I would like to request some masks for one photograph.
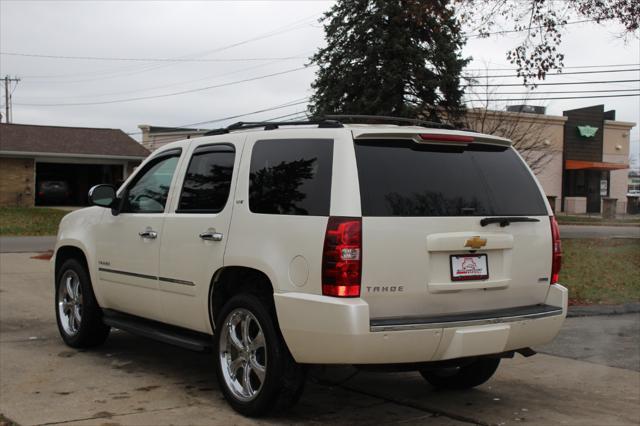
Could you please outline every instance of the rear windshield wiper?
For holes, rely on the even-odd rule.
[[[536,218],[524,217],[491,217],[489,218],[485,218],[481,219],[480,223],[483,227],[489,224],[495,223],[499,223],[501,227],[507,226],[513,222],[539,222],[540,220]]]

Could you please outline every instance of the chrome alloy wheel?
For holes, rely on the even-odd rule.
[[[83,303],[82,288],[79,277],[75,271],[67,269],[60,279],[58,285],[58,296],[57,300],[60,322],[66,334],[70,336],[76,335],[80,328],[82,316],[82,307]]]
[[[265,379],[267,364],[266,344],[262,328],[256,317],[249,310],[238,308],[230,312],[220,327],[219,360],[223,377],[228,388],[236,398],[244,402],[251,401],[259,394]]]

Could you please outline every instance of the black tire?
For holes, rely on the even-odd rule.
[[[216,332],[214,338],[214,348],[215,366],[219,384],[225,398],[234,409],[241,414],[250,417],[257,417],[284,411],[295,404],[299,399],[304,388],[306,372],[304,368],[296,363],[289,352],[278,328],[274,310],[270,304],[251,294],[241,294],[233,297],[223,306],[216,319]],[[235,379],[241,381],[239,373],[240,369],[236,369],[236,375],[230,375],[228,367],[232,356],[226,342],[229,333],[223,328],[225,323],[234,315],[242,315],[247,311],[253,316],[251,320],[255,332],[256,327],[255,320],[257,320],[264,338],[264,344],[260,350],[266,355],[264,359],[265,370],[264,379],[253,397],[249,400],[243,400],[234,393],[231,382]],[[254,342],[257,336],[257,331],[256,336],[250,337]]]
[[[453,389],[457,390],[473,388],[482,384],[489,380],[497,370],[500,362],[500,358],[479,358],[474,361],[459,367],[444,368],[432,370],[421,370],[420,373],[433,387],[440,389]]]
[[[56,276],[55,293],[54,302],[58,329],[63,340],[68,346],[75,348],[87,348],[97,346],[105,342],[111,328],[102,322],[102,312],[95,298],[92,288],[91,280],[87,270],[81,262],[75,259],[69,259],[63,263]],[[66,288],[66,282],[71,278],[72,286],[77,276],[78,282],[77,286],[80,290],[78,299],[79,303],[80,320],[78,325],[75,319],[76,327],[71,327],[69,322],[66,318],[72,316],[73,312],[70,307],[68,316],[64,307],[73,304]]]

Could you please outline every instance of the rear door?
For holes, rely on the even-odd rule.
[[[538,304],[544,301],[549,285],[551,265],[551,235],[547,208],[536,181],[518,154],[510,146],[481,143],[418,143],[413,139],[356,139],[355,144],[363,220],[363,259],[362,296],[369,304],[372,318],[432,315],[480,311]],[[481,224],[482,219],[507,216],[527,221]]]
[[[208,315],[209,287],[215,271],[222,267],[225,247],[229,237],[229,229],[233,205],[231,199],[232,189],[235,185],[235,173],[241,156],[243,135],[230,135],[222,142],[193,142],[191,152],[183,168],[172,206],[165,219],[160,251],[159,274],[159,298],[162,309],[163,322],[203,332],[210,331]]]

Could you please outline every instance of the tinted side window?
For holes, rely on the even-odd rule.
[[[333,139],[287,139],[285,140],[267,140],[257,141],[253,148],[250,171],[249,208],[253,213],[297,215],[328,216],[330,209],[331,183],[333,156]]]
[[[217,213],[223,210],[228,200],[233,172],[235,154],[233,146],[227,145],[214,145],[197,148],[194,152],[186,173],[177,212],[182,213],[188,212],[197,213]]]
[[[135,213],[163,213],[167,199],[172,178],[179,158],[179,154],[172,156],[168,156],[150,164],[136,179],[128,189],[126,195],[124,212]]]
[[[396,140],[390,141],[373,140],[359,142],[355,144],[361,197],[362,212],[364,216],[454,216],[469,215],[474,216],[497,215],[547,215],[546,208],[540,192],[529,172],[513,149],[485,144],[471,144],[465,147],[454,146],[418,144],[411,141]]]

